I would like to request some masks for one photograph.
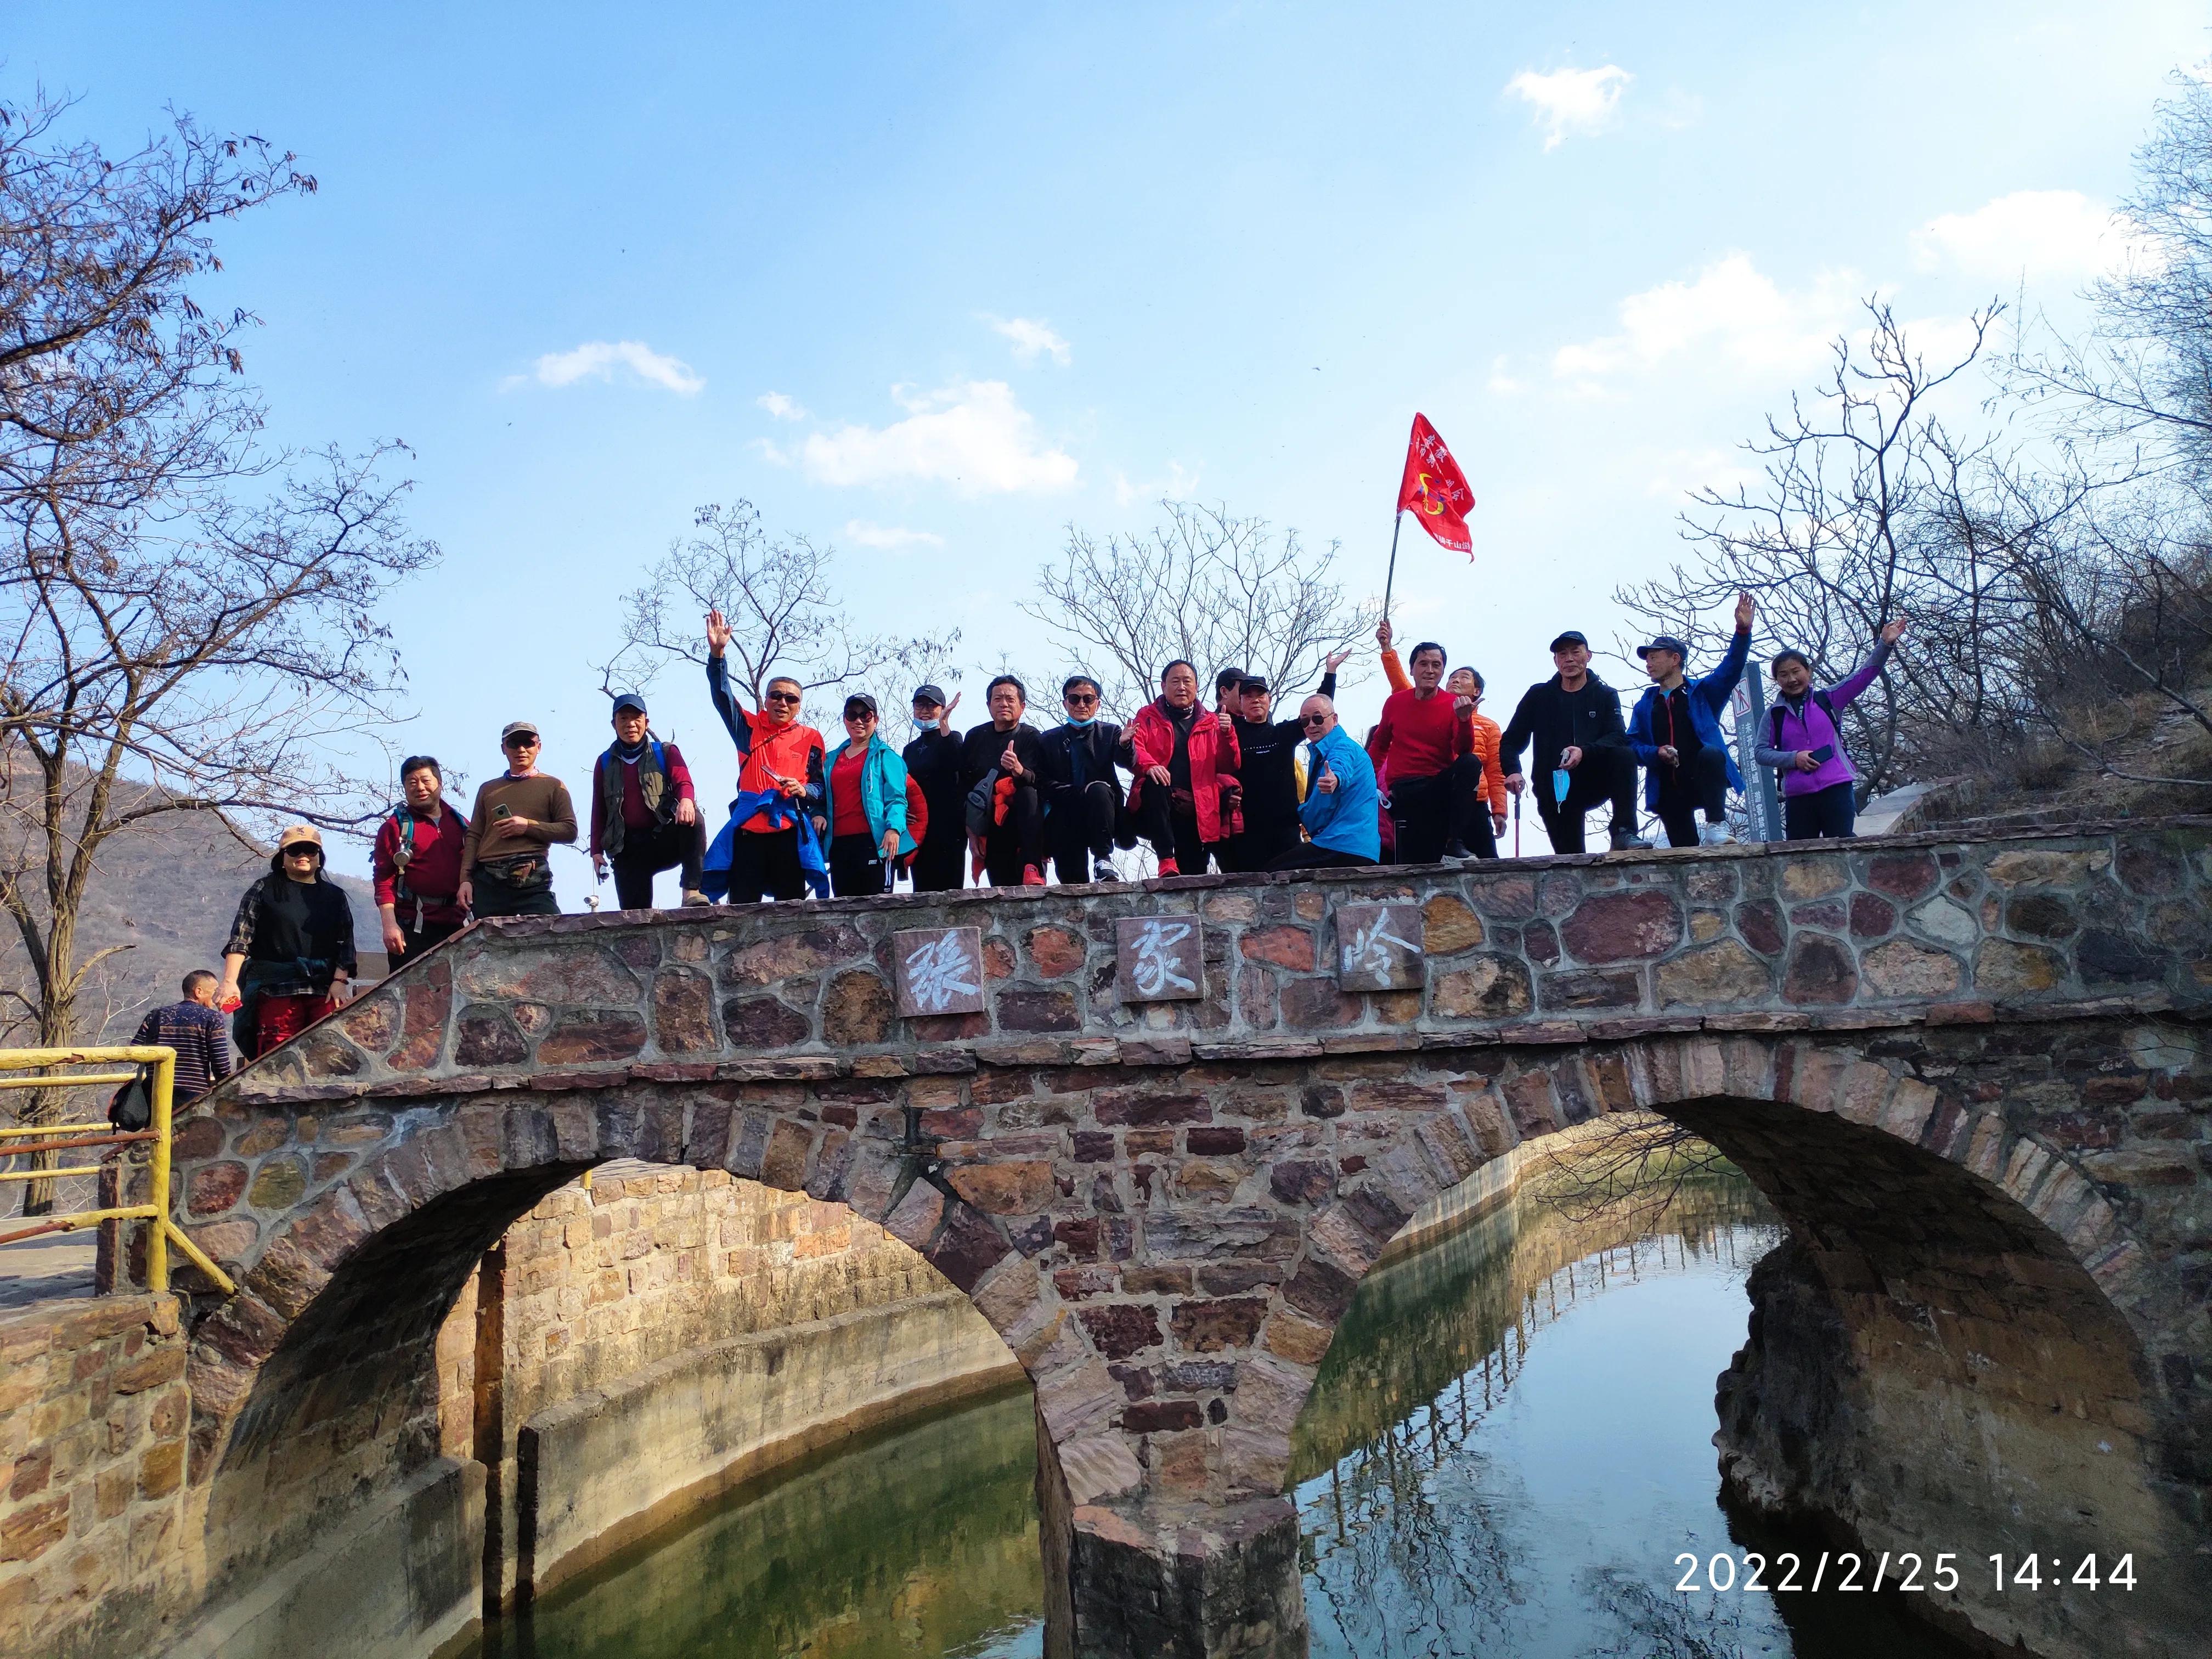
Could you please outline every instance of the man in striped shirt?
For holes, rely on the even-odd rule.
[[[225,1020],[214,1006],[219,978],[211,971],[202,968],[185,975],[181,988],[185,1000],[150,1011],[137,1030],[133,1044],[171,1046],[176,1052],[173,1091],[173,1103],[179,1109],[202,1097],[230,1074],[231,1060]]]

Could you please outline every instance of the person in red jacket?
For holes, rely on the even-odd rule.
[[[465,908],[458,901],[467,820],[441,799],[442,775],[438,761],[428,756],[411,756],[402,763],[401,781],[404,801],[379,829],[371,855],[374,893],[382,921],[382,940],[393,971],[460,930],[466,921]]]
[[[1431,641],[1416,645],[1408,658],[1413,684],[1390,695],[1366,748],[1379,776],[1385,776],[1394,830],[1395,863],[1435,863],[1443,859],[1450,829],[1450,769],[1457,757],[1473,753],[1473,728],[1462,716],[1473,711],[1474,702],[1441,690],[1446,666],[1445,648]]]
[[[1198,707],[1198,676],[1193,664],[1179,658],[1163,670],[1160,696],[1139,711],[1127,729],[1136,765],[1128,805],[1139,832],[1153,845],[1161,875],[1202,874],[1232,831],[1239,753],[1231,716],[1226,711],[1207,713]]]

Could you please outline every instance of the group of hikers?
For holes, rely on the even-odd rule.
[[[1387,620],[1376,635],[1391,690],[1364,744],[1341,728],[1334,695],[1348,650],[1334,653],[1293,718],[1279,719],[1267,678],[1232,666],[1216,674],[1212,708],[1201,707],[1197,665],[1178,658],[1162,667],[1158,691],[1124,726],[1103,718],[1099,681],[1077,672],[1060,688],[1064,720],[1046,728],[1028,721],[1028,688],[1004,672],[985,688],[988,721],[957,731],[958,698],[928,683],[913,691],[914,739],[895,749],[871,695],[847,696],[836,745],[799,719],[804,685],[787,675],[768,678],[756,708],[740,702],[726,666],[732,631],[719,611],[705,620],[708,695],[738,754],[738,790],[726,823],[710,845],[692,774],[678,747],[653,735],[644,699],[629,692],[612,699],[613,741],[594,763],[586,845],[597,875],[611,875],[622,909],[650,908],[655,876],[676,869],[684,905],[882,894],[903,878],[917,892],[957,890],[969,878],[1002,886],[1117,880],[1113,853],[1149,842],[1162,876],[1493,859],[1513,798],[1529,788],[1554,852],[1583,854],[1588,811],[1608,805],[1611,849],[1638,848],[1637,784],[1673,848],[1728,842],[1727,793],[1745,785],[1720,721],[1747,663],[1754,603],[1739,597],[1731,644],[1714,670],[1691,678],[1686,642],[1662,634],[1637,649],[1650,683],[1625,721],[1619,692],[1591,672],[1589,641],[1571,629],[1551,641],[1555,675],[1528,689],[1504,728],[1481,712],[1485,680],[1425,640],[1401,660]],[[470,918],[559,914],[548,854],[580,830],[567,786],[539,768],[541,732],[526,719],[502,728],[503,772],[481,785],[467,817],[445,801],[440,763],[419,755],[402,763],[403,800],[376,832],[372,864],[384,946],[395,969],[458,932]],[[356,964],[349,901],[325,875],[319,832],[290,828],[238,908],[219,980],[169,1011],[179,1024],[204,1024],[188,1007],[234,1009],[241,1053],[264,1053],[345,1000]],[[1866,662],[1839,684],[1815,689],[1805,653],[1788,649],[1771,659],[1776,701],[1755,744],[1756,763],[1781,773],[1789,839],[1852,835],[1856,774],[1844,745],[1841,711],[1879,675],[1906,622],[1884,625]]]

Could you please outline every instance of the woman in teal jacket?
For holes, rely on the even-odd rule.
[[[915,848],[907,833],[908,771],[901,755],[878,734],[878,714],[873,697],[856,693],[847,699],[842,717],[848,738],[827,757],[823,808],[816,824],[828,842],[832,890],[837,897],[880,894],[889,890],[890,861]]]

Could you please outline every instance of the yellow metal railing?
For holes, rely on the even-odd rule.
[[[226,1295],[235,1290],[233,1281],[174,1224],[170,1212],[172,1123],[175,1050],[164,1045],[35,1049],[0,1049],[0,1073],[39,1072],[37,1076],[0,1076],[0,1090],[122,1085],[138,1079],[141,1067],[152,1067],[149,1082],[150,1121],[145,1131],[118,1131],[104,1121],[50,1123],[0,1129],[0,1158],[102,1146],[151,1144],[149,1202],[76,1212],[0,1235],[0,1243],[111,1222],[147,1222],[146,1278],[149,1290],[161,1293],[168,1290],[168,1245],[172,1243]],[[100,1164],[82,1166],[0,1172],[0,1182],[33,1182],[101,1173]],[[134,1070],[52,1075],[52,1068],[119,1064],[131,1065]]]

